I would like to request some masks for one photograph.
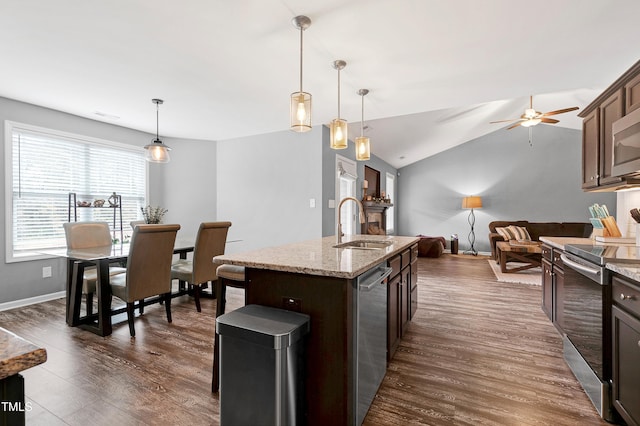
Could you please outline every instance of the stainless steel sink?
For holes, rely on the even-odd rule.
[[[355,240],[335,245],[334,248],[354,249],[371,250],[376,250],[383,249],[393,244],[393,242],[388,240]]]

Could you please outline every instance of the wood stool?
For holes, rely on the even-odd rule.
[[[229,286],[236,288],[246,288],[245,273],[245,268],[242,266],[223,264],[218,267],[216,271],[217,278],[216,289],[216,318],[225,313],[226,299],[226,287]],[[218,351],[219,338],[217,333],[215,333],[214,342],[214,354],[212,378],[212,392],[217,392],[219,389],[219,349]],[[245,305],[246,303],[246,292],[245,294]]]

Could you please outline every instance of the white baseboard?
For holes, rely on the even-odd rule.
[[[66,297],[66,291],[59,291],[61,292],[52,293],[34,297],[23,299],[8,302],[0,303],[0,311],[18,308],[30,305],[58,299]]]

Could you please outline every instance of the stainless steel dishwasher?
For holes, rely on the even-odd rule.
[[[354,322],[355,352],[355,392],[354,403],[355,425],[361,425],[365,417],[386,372],[387,326],[387,278],[391,272],[391,268],[387,268],[385,263],[381,263],[358,277],[355,283],[354,312],[356,313]]]

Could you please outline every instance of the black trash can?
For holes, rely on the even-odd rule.
[[[452,234],[451,237],[450,246],[450,250],[451,254],[458,254],[458,235],[456,234]]]
[[[310,316],[285,310],[257,305],[248,305],[216,318],[216,331],[219,335],[220,365],[220,424],[224,426],[229,425],[296,425],[305,423],[304,362],[304,337],[310,331]]]

